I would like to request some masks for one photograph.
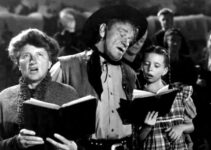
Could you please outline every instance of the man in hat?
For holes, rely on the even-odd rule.
[[[102,8],[89,17],[84,27],[83,36],[85,42],[89,48],[83,52],[78,54],[60,57],[58,62],[52,67],[51,71],[52,79],[56,81],[68,84],[73,86],[81,97],[90,94],[94,95],[99,99],[96,112],[96,131],[91,137],[82,143],[86,150],[110,150],[115,147],[126,149],[130,149],[131,143],[132,128],[131,124],[123,124],[123,123],[117,111],[119,107],[120,99],[132,100],[132,92],[135,87],[136,76],[134,71],[127,65],[121,61],[122,58],[129,46],[145,33],[147,26],[147,22],[145,18],[141,16],[140,12],[129,6],[123,5],[119,5],[115,6],[111,6]]]

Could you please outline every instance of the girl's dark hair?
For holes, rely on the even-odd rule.
[[[169,68],[170,63],[169,54],[167,49],[163,47],[155,45],[152,45],[150,46],[144,50],[143,54],[143,58],[144,58],[146,54],[151,53],[155,53],[161,55],[165,56],[164,57],[164,61],[165,65]]]
[[[43,48],[46,50],[52,63],[56,62],[59,50],[59,46],[57,42],[52,38],[43,32],[37,29],[27,29],[25,30],[24,30],[20,33],[11,39],[8,48],[9,55],[12,61],[16,64],[18,64],[18,60],[20,56],[20,52],[23,47],[28,44],[38,47]]]

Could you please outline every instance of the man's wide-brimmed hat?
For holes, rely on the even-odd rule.
[[[107,23],[109,20],[116,19],[124,21],[128,21],[135,25],[139,30],[137,37],[137,39],[138,39],[143,36],[147,29],[148,23],[145,17],[136,9],[130,6],[126,5],[112,5],[114,6],[110,6],[104,7],[98,10],[91,15],[87,20],[83,28],[82,37],[85,43],[89,46],[93,46],[97,41],[99,37],[99,26],[103,23]]]

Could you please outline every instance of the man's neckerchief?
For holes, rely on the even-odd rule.
[[[100,56],[101,56],[106,60],[104,61],[110,63],[108,64],[117,65],[121,65],[121,61],[115,61],[111,60],[108,56],[98,51],[100,50],[96,49],[98,48],[94,46],[93,48],[92,46],[93,53],[91,55],[89,61],[88,59],[87,67],[88,77],[90,84],[91,84],[98,95],[100,99],[101,94],[103,90],[101,80],[101,75],[102,73],[100,61]]]
[[[23,102],[31,98],[36,98],[36,99],[44,101],[45,99],[45,95],[48,85],[51,80],[51,77],[49,73],[47,73],[46,77],[43,79],[41,83],[37,86],[35,90],[31,90],[28,88],[28,84],[26,80],[25,81],[23,77],[20,78],[19,83],[20,87],[20,91],[18,97],[17,105],[18,119],[18,123],[20,130],[23,126],[24,121],[23,110]]]

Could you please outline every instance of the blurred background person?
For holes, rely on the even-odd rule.
[[[211,75],[211,31],[208,33],[206,47],[202,50],[201,57],[201,58],[199,62],[200,72],[199,81],[198,79],[197,84],[201,86],[202,87],[207,87],[207,90],[211,88],[210,86],[211,84],[211,77],[210,79]]]
[[[6,49],[11,37],[12,37],[12,32],[8,30],[8,26],[5,22],[4,26],[4,30],[2,34],[1,33],[1,38],[2,40],[0,42],[0,73],[1,71],[0,76],[0,91],[7,87],[8,86],[8,82],[9,78],[8,78],[10,74],[10,71],[12,67],[13,66],[11,61],[8,56],[8,51],[7,53]]]
[[[207,35],[207,40],[205,48],[202,50],[198,66],[199,68],[199,72],[196,89],[197,94],[196,97],[197,101],[196,102],[199,114],[198,112],[198,116],[196,121],[195,121],[197,128],[196,132],[194,133],[196,140],[194,140],[198,143],[195,145],[199,145],[194,149],[196,149],[200,147],[204,147],[208,149],[209,150],[211,149],[211,131],[210,127],[211,125],[209,120],[207,117],[207,115],[211,113],[210,99],[211,93],[210,95],[211,87],[211,30]]]
[[[59,11],[60,11],[62,7],[61,5],[61,1],[59,0],[46,0],[48,1],[44,1],[44,3],[45,7],[41,9],[43,16],[43,30],[47,35],[52,36],[57,32],[58,32],[58,25],[57,23],[59,19]]]
[[[21,1],[16,7],[14,10],[14,13],[20,15],[27,15],[31,13],[39,11],[38,10],[38,4],[37,0],[21,0]]]
[[[170,57],[170,66],[169,73],[164,77],[164,81],[166,82],[170,80],[170,82],[174,83],[174,82],[187,85],[192,85],[193,87],[193,93],[192,97],[194,102],[197,109],[197,113],[198,115],[193,119],[194,127],[195,125],[195,130],[191,135],[194,145],[194,149],[198,149],[202,144],[204,144],[204,140],[207,141],[203,133],[204,128],[201,126],[206,126],[206,116],[204,112],[208,110],[203,106],[204,104],[203,100],[200,94],[197,86],[198,70],[195,65],[189,52],[189,48],[182,33],[181,33],[179,29],[175,28],[171,28],[166,31],[164,35],[164,46],[168,49]],[[207,146],[207,144],[206,144],[203,146]]]
[[[141,55],[140,57],[141,50],[144,46],[146,39],[147,39],[148,31],[146,30],[145,34],[132,45],[130,46],[124,55],[124,59],[122,59],[136,71],[140,68],[140,63],[142,62],[138,62],[137,58],[138,59],[140,59]]]
[[[20,73],[17,67],[13,64],[8,55],[8,53],[7,48],[10,41],[13,35],[13,33],[9,28],[7,23],[5,22],[4,21],[4,25],[3,32],[1,33],[0,50],[0,91],[3,90],[3,89],[16,84],[18,83],[18,80],[20,76]]]
[[[157,14],[157,16],[161,26],[161,29],[155,33],[153,34],[151,39],[153,44],[155,45],[164,46],[163,42],[165,31],[173,27],[174,27],[174,14],[172,10],[168,8],[162,8]]]
[[[189,85],[195,86],[197,79],[197,71],[195,67],[195,65],[192,59],[190,54],[187,52],[189,52],[189,48],[183,35],[178,28],[171,28],[166,31],[164,35],[164,47],[167,48],[170,56],[170,67],[171,65],[169,72],[165,78],[167,78],[163,80],[166,81],[168,83],[169,80],[171,83],[178,82]]]
[[[68,55],[77,53],[81,52],[81,49],[83,49],[82,41],[81,41],[79,36],[83,25],[86,19],[84,15],[80,12],[79,11],[72,8],[65,8],[61,10],[59,14],[58,26],[59,30],[54,36],[54,37],[58,42],[60,46],[61,50],[59,54],[59,56]]]
[[[142,56],[144,49],[148,47],[151,43],[149,39],[147,39],[148,31],[149,30],[146,30],[144,35],[137,40],[137,42],[136,42],[131,46],[130,46],[124,55],[123,60],[121,60],[128,64],[131,68],[133,68],[137,75],[137,80],[136,84],[138,89],[142,88],[141,87],[141,82],[143,82],[143,77],[142,72],[140,68],[141,68],[141,64]]]

